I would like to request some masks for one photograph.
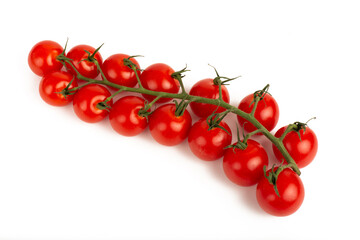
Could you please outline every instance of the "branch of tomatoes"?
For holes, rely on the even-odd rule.
[[[174,146],[188,137],[190,147],[194,154],[200,158],[209,161],[224,156],[223,163],[225,172],[229,179],[242,186],[252,185],[259,181],[263,165],[263,171],[266,182],[259,182],[258,188],[266,188],[266,184],[271,185],[279,198],[283,191],[283,179],[290,178],[294,181],[299,183],[299,179],[294,178],[291,174],[300,175],[299,167],[305,166],[314,156],[314,152],[306,161],[292,158],[298,154],[293,152],[300,144],[305,145],[309,143],[309,135],[313,135],[311,130],[306,123],[296,122],[280,129],[274,135],[270,132],[276,125],[278,118],[276,114],[271,117],[272,121],[264,121],[261,115],[268,115],[269,111],[265,114],[258,113],[264,111],[264,107],[272,106],[271,112],[279,113],[277,104],[268,91],[269,85],[244,98],[237,108],[229,104],[229,95],[226,88],[227,82],[236,79],[220,76],[217,70],[213,67],[216,74],[215,79],[205,79],[198,82],[192,87],[189,93],[185,90],[183,80],[184,72],[189,71],[186,67],[176,72],[165,64],[153,64],[142,71],[134,57],[123,54],[113,54],[103,63],[99,51],[102,45],[96,49],[86,45],[79,45],[71,49],[67,54],[57,43],[49,41],[40,44],[50,45],[51,54],[43,58],[48,60],[44,66],[36,66],[36,61],[31,58],[40,53],[45,55],[48,50],[36,51],[36,44],[29,55],[29,65],[35,73],[43,77],[40,86],[40,93],[45,101],[52,105],[59,106],[65,105],[74,98],[74,110],[78,117],[87,122],[96,122],[106,117],[102,112],[109,112],[110,123],[113,115],[125,110],[127,105],[132,104],[132,112],[136,108],[136,114],[131,116],[138,119],[140,124],[130,131],[111,125],[115,130],[126,136],[133,136],[139,134],[149,123],[149,128],[154,139],[163,145]],[[255,160],[260,156],[261,162],[256,163],[262,168],[256,170],[257,179],[247,176],[254,179],[245,181],[234,178],[234,166],[227,159],[236,157],[237,159],[248,158],[251,152],[256,152]],[[215,151],[223,152],[220,155],[204,156],[202,152],[195,153],[191,145],[194,139],[193,132],[197,135],[213,135],[208,138],[225,138],[227,143]],[[171,121],[175,119],[186,119],[187,125],[183,134],[173,133],[175,140],[170,141],[162,139],[161,133],[151,130],[153,126],[159,125],[169,113],[173,114]],[[268,164],[267,155],[260,144],[249,138],[258,134],[263,134],[272,142],[275,155],[279,155],[284,160],[279,166],[273,166],[271,170],[265,171]],[[244,132],[248,132],[241,141],[238,133],[238,142],[231,144],[231,131],[223,119],[229,113],[236,114],[239,122],[243,127]],[[171,91],[149,87],[149,80],[153,81],[154,77],[144,81],[147,75],[155,75],[151,72],[160,68],[162,76],[155,72],[156,78],[165,78],[167,82],[157,85],[174,87]],[[102,94],[101,100],[90,106],[95,111],[85,113],[79,102],[88,100],[95,91],[97,99]],[[121,98],[113,104],[113,98],[123,91],[142,93],[146,100],[133,96]],[[195,114],[203,119],[192,125],[191,117],[186,109],[189,104]],[[152,111],[152,106],[156,103],[163,103],[173,98],[182,100],[178,102],[174,100],[175,104],[165,104]],[[114,74],[126,76],[126,81],[115,79]],[[58,91],[48,92],[46,85],[52,85]],[[60,71],[61,64],[67,68],[68,72]],[[76,79],[86,81],[78,87]],[[112,95],[104,85],[116,91]],[[102,80],[96,79],[100,73]],[[210,91],[212,96],[205,95]],[[199,87],[203,92],[199,94]],[[232,152],[225,149],[232,148]],[[287,164],[283,164],[285,157]],[[115,63],[116,68],[110,65]],[[48,69],[49,75],[45,75]],[[217,147],[213,145],[209,149]],[[48,63],[52,65],[45,66]]]
[[[136,88],[119,85],[111,82],[107,80],[107,79],[104,75],[102,80],[97,80],[90,78],[85,77],[79,73],[69,59],[65,57],[59,56],[58,60],[70,65],[77,73],[77,78],[88,82],[97,84],[104,85],[117,89],[120,91],[125,91],[151,95],[156,97],[171,98],[183,100],[185,99],[192,102],[204,103],[214,105],[226,109],[226,113],[231,112],[245,119],[252,124],[262,133],[277,147],[284,157],[288,164],[291,164],[291,168],[299,175],[302,174],[300,170],[293,159],[284,146],[281,140],[276,137],[261,124],[254,116],[255,109],[259,101],[263,100],[263,95],[266,94],[269,87],[269,84],[265,86],[263,90],[257,91],[253,94],[257,97],[254,98],[254,106],[252,111],[250,114],[243,111],[234,106],[231,105],[222,100],[222,98],[214,99],[207,98],[191,95],[184,90],[180,93],[172,93],[155,91],[149,90],[145,88],[140,85]],[[133,65],[129,63],[129,66],[136,74],[139,84],[140,82],[139,78],[137,74],[138,69]],[[184,77],[180,74],[175,78],[181,81],[178,82],[182,83],[182,77]],[[236,79],[234,78],[226,78],[226,81]],[[81,86],[77,87],[79,88],[74,88],[74,91],[77,91]],[[99,70],[101,70],[99,64],[96,64]],[[220,77],[215,69],[218,79]],[[182,72],[186,71],[184,69],[178,72]],[[96,59],[92,60],[97,63]]]

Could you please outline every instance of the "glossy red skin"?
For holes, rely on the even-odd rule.
[[[292,131],[285,136],[283,143],[286,149],[290,155],[294,160],[299,168],[303,168],[312,162],[316,155],[318,148],[318,141],[316,136],[314,132],[308,127],[306,127],[306,132],[302,128],[300,131],[301,141],[296,131]],[[277,159],[281,162],[284,158],[279,150],[273,145],[273,151]],[[287,127],[287,126],[281,128],[275,133],[275,137],[279,137],[283,134]]]
[[[254,115],[257,120],[269,131],[274,129],[279,119],[279,108],[277,103],[275,99],[270,95],[266,94],[263,100],[259,101]],[[250,94],[240,101],[238,108],[243,111],[247,113],[251,113],[252,109],[253,109],[254,103],[250,103],[253,101],[253,94]],[[248,132],[252,132],[258,129],[245,119],[238,116],[238,121],[243,128]],[[244,125],[245,121],[247,123]]]
[[[59,92],[66,88],[73,78],[73,75],[67,72],[61,71],[53,71],[53,72],[46,74],[42,79],[39,85],[39,92],[42,99],[47,103],[53,106],[64,106],[70,103],[73,99],[73,95],[68,95],[66,98],[61,94]],[[76,79],[75,78],[68,89],[72,89],[78,86]]]
[[[146,117],[139,116],[138,113],[144,107],[145,103],[145,99],[135,96],[126,96],[121,98],[115,102],[110,110],[109,117],[110,122],[113,129],[120,134],[124,136],[135,136],[139,134],[145,130],[148,124]]]
[[[226,132],[222,129],[218,128],[214,128],[210,130],[208,125],[206,119],[201,119],[191,127],[189,134],[188,139],[189,146],[194,155],[203,160],[208,161],[212,161],[216,160],[220,158],[224,155],[225,147],[231,144],[231,139],[232,139],[230,127],[224,122],[220,122],[220,126],[224,127],[228,132]]]
[[[124,65],[124,61],[123,60],[130,57],[129,55],[123,54],[114,54],[109,57],[104,61],[102,69],[104,74],[106,77],[108,81],[115,83],[119,85],[130,87],[134,87],[137,83],[137,80],[135,72],[130,68],[129,67]],[[140,68],[139,63],[134,58],[130,58],[130,61],[134,63],[137,67],[139,70]],[[137,71],[138,75],[139,77],[140,75],[141,71]]]
[[[80,88],[74,96],[73,103],[73,107],[74,111],[79,118],[84,121],[90,123],[95,123],[100,121],[104,119],[108,115],[108,111],[98,109],[96,106],[98,103],[103,101],[107,98],[111,96],[111,94],[108,89],[101,85],[95,84],[90,84],[81,88]],[[108,103],[109,106],[112,106],[112,99]]]
[[[96,49],[88,45],[78,45],[69,50],[69,51],[66,55],[66,57],[70,58],[73,65],[79,72],[79,73],[85,77],[91,78],[95,78],[98,76],[99,72],[95,64],[95,63],[87,61],[86,60],[82,61],[81,60],[88,58],[88,54],[83,50],[85,50],[89,51],[92,54]],[[98,62],[101,68],[102,68],[102,64],[103,60],[101,55],[98,51],[94,57]],[[68,64],[66,64],[67,67],[69,71],[75,75],[76,75],[76,73],[74,69]]]
[[[305,193],[303,184],[299,176],[295,172],[288,168],[282,171],[279,175],[277,181],[277,186],[279,193],[280,197],[275,193],[274,186],[263,176],[260,180],[257,186],[256,193],[257,202],[263,210],[272,215],[277,216],[287,216],[292,214],[298,210],[303,202]],[[271,170],[268,170],[267,172],[267,173]]]
[[[264,148],[257,142],[253,140],[249,139],[247,142],[247,148],[243,150],[236,148],[229,148],[225,150],[223,161],[223,168],[226,175],[231,181],[238,185],[243,186],[251,186],[256,184],[264,174],[263,169],[264,166],[268,166],[268,156]]]
[[[213,79],[207,78],[209,79],[204,79],[197,82],[191,89],[189,93],[191,95],[198,96],[206,98],[215,99],[219,98],[219,85],[214,84],[214,83]],[[190,106],[194,114],[198,116],[198,117],[205,118],[212,114],[214,111],[217,113],[225,111],[225,109],[221,107],[218,107],[214,105],[202,103],[192,102],[191,101]],[[226,103],[230,103],[230,98],[229,93],[226,87],[227,86],[221,85],[222,98]]]
[[[143,87],[150,90],[163,92],[174,93],[178,93],[180,86],[179,82],[175,79],[170,76],[174,71],[171,67],[165,64],[161,63],[156,63],[148,67],[141,73],[140,78],[141,83]],[[144,98],[150,102],[156,98],[156,96],[149,95],[143,94]],[[163,103],[167,102],[171,100],[171,98],[160,98],[156,103]]]
[[[46,40],[36,43],[30,51],[28,57],[28,64],[30,68],[36,75],[43,76],[50,72],[59,70],[63,67],[62,63],[56,60],[56,57],[63,52],[62,46],[57,43],[53,41]]]
[[[175,113],[176,108],[175,104],[166,104],[159,107],[150,115],[149,124],[149,129],[152,136],[157,142],[163,145],[168,146],[174,146],[179,144],[184,141],[187,137],[189,133],[192,123],[192,119],[190,115],[186,109],[182,116],[176,116]]]

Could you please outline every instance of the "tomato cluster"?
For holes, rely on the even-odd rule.
[[[64,106],[72,102],[75,114],[82,120],[89,123],[96,123],[108,117],[112,127],[119,134],[125,136],[135,136],[141,133],[148,127],[152,137],[159,143],[166,146],[175,146],[187,140],[190,149],[195,156],[204,161],[214,161],[222,158],[224,172],[230,181],[240,186],[252,186],[257,184],[256,197],[260,207],[272,215],[285,216],[294,213],[302,204],[304,197],[304,187],[298,174],[290,167],[268,168],[269,160],[268,154],[262,145],[253,139],[248,139],[255,133],[259,124],[269,131],[274,129],[279,119],[279,107],[273,96],[266,91],[258,91],[245,97],[238,105],[238,109],[250,115],[256,120],[250,121],[238,115],[238,124],[244,127],[244,132],[248,134],[241,140],[238,133],[236,141],[232,143],[233,136],[230,128],[223,118],[227,113],[225,108],[201,101],[186,102],[184,98],[181,102],[170,102],[172,98],[150,95],[143,92],[143,97],[133,95],[121,97],[114,102],[114,97],[118,95],[116,86],[136,87],[158,92],[178,94],[182,83],[175,75],[175,71],[165,63],[155,63],[142,70],[134,57],[120,53],[112,55],[103,61],[99,50],[87,45],[78,45],[66,52],[58,43],[51,41],[43,41],[36,44],[29,53],[28,64],[33,72],[42,77],[39,87],[40,96],[47,103],[54,106]],[[299,168],[307,166],[315,157],[318,145],[315,133],[305,124],[294,124],[280,128],[274,136],[281,140],[285,148]],[[191,89],[189,94],[204,99],[222,99],[227,105],[230,101],[229,93],[218,74],[216,78],[206,78],[197,82]],[[282,164],[284,157],[277,147],[273,145],[273,153]],[[80,86],[79,78],[88,81]],[[188,103],[193,114],[187,110]],[[159,105],[153,110],[154,103]],[[193,117],[199,118],[193,123]]]

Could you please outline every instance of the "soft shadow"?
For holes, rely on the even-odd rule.
[[[257,203],[256,194],[256,185],[248,187],[242,187],[241,190],[241,194],[239,194],[239,196],[244,203],[245,204],[251,208],[256,214],[262,215],[266,215],[266,214]]]
[[[235,184],[228,179],[223,171],[222,158],[214,161],[205,161],[198,158],[191,152],[190,148],[186,139],[182,144],[173,147],[181,154],[191,161],[197,164],[201,164],[207,168],[208,168],[210,174],[216,179],[221,182],[224,186],[228,188],[238,196],[239,196],[239,201],[245,204],[254,211],[254,213],[263,215],[264,213],[257,203],[256,196],[256,185],[249,187],[242,187]]]

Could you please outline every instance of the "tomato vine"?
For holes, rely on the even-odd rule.
[[[66,54],[67,42],[63,50],[57,43],[50,41],[43,41],[34,46],[29,55],[29,65],[33,72],[43,77],[40,87],[40,93],[44,100],[50,104],[57,106],[65,105],[74,99],[74,110],[78,117],[87,122],[98,122],[107,116],[106,110],[110,112],[110,120],[113,128],[118,132],[126,136],[135,136],[145,129],[148,123],[154,139],[160,143],[167,146],[177,145],[189,136],[190,147],[194,154],[204,160],[215,160],[227,153],[224,159],[224,169],[229,178],[239,185],[252,185],[259,181],[262,165],[263,169],[262,189],[258,184],[257,196],[259,204],[268,212],[280,215],[290,214],[300,206],[304,195],[301,181],[298,177],[301,173],[299,167],[303,167],[310,163],[316,154],[317,148],[316,135],[307,127],[307,123],[296,122],[282,128],[274,135],[270,132],[275,126],[279,117],[277,104],[269,93],[269,84],[243,99],[238,108],[229,103],[229,96],[225,85],[236,78],[221,77],[215,67],[216,78],[200,80],[188,93],[185,88],[183,80],[185,72],[189,71],[186,67],[176,72],[165,64],[154,64],[142,71],[134,56],[122,54],[115,54],[111,56],[103,63],[99,51],[102,45],[96,49],[87,45],[79,45],[69,50],[70,54]],[[268,159],[265,150],[255,141],[249,138],[257,134],[262,134],[272,142],[275,155],[281,161],[280,165],[267,170]],[[237,133],[238,141],[231,145],[231,131],[227,124],[222,121],[226,115],[231,113],[237,115],[239,121],[248,133],[241,140],[239,134],[239,128]],[[212,140],[208,140],[209,154],[205,155],[202,149],[192,149],[199,148],[195,140],[199,134],[205,135],[210,139],[221,135],[221,142],[218,146],[212,145]],[[300,196],[296,202],[280,197],[291,181],[296,182]],[[149,87],[142,77],[160,68],[166,72],[157,73],[156,82],[160,77],[166,84]],[[302,137],[311,142],[314,147],[308,151],[308,156],[304,157],[295,148],[300,149]],[[273,107],[275,114],[270,122],[265,122],[259,112],[270,105]],[[123,91],[143,94],[145,99],[133,96],[125,97],[113,104],[113,98]],[[276,201],[287,207],[286,211],[280,213],[277,205],[272,206],[266,199],[271,195],[273,199],[276,193]],[[188,105],[197,110],[192,112],[202,118],[191,127],[191,117],[186,109]],[[171,99],[177,99],[182,101],[164,105],[151,113],[151,108],[156,103],[164,103]],[[122,126],[117,117],[124,114],[138,120],[136,124],[128,119]],[[178,129],[163,132],[162,127],[157,126],[160,122],[164,125],[176,125]],[[254,168],[234,167],[239,161],[243,161],[244,166],[249,164]],[[95,102],[95,105],[85,110],[81,109],[83,105]],[[47,60],[48,65],[36,65],[46,61],[35,61],[39,57]],[[255,156],[261,156],[261,162],[252,160],[255,151]],[[49,84],[54,91],[48,93],[41,89],[48,89]],[[78,86],[76,80],[84,80],[84,84]],[[67,68],[68,72],[59,71],[62,66]],[[289,179],[289,183],[283,180],[277,185],[278,179]],[[163,85],[170,86],[168,92],[163,89]],[[288,169],[292,169],[296,177],[292,176]],[[105,86],[115,90],[112,94]],[[61,85],[56,85],[58,81],[62,81]],[[184,121],[180,128],[179,121]],[[101,80],[95,78],[100,74]],[[121,108],[125,104],[129,108]],[[112,112],[113,107],[118,110]],[[273,191],[268,189],[272,185]],[[151,115],[155,117],[147,119]],[[56,74],[56,70],[61,73]]]
[[[160,92],[149,90],[145,88],[141,85],[140,79],[137,73],[137,68],[130,63],[129,66],[136,74],[137,79],[140,86],[135,88],[131,87],[128,87],[116,84],[109,81],[107,79],[103,74],[101,68],[96,59],[93,59],[94,64],[95,63],[103,77],[103,80],[98,80],[86,77],[80,74],[71,62],[71,61],[62,55],[59,55],[57,59],[64,62],[68,64],[73,68],[76,73],[76,77],[80,80],[83,80],[89,83],[104,85],[117,89],[121,91],[133,92],[151,95],[161,98],[171,98],[183,100],[184,99],[193,102],[204,103],[218,106],[223,108],[227,111],[235,114],[245,119],[252,124],[258,129],[257,132],[261,132],[265,136],[277,147],[284,157],[286,161],[295,172],[299,175],[302,174],[300,170],[293,159],[285,148],[281,140],[276,137],[261,124],[253,115],[256,109],[257,103],[262,100],[258,93],[254,100],[254,107],[251,114],[242,111],[236,107],[227,103],[221,98],[221,93],[219,98],[215,99],[211,99],[192,95],[186,92],[185,88],[180,88],[183,90],[179,93]],[[182,76],[176,78],[182,87],[183,85]],[[76,91],[84,85],[74,88],[70,91]],[[185,72],[183,68],[182,72]],[[269,86],[267,84],[267,89]]]

